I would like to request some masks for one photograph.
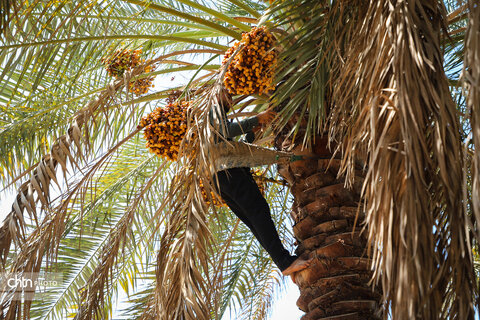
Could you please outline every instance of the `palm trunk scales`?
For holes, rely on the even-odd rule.
[[[279,165],[279,172],[289,183],[294,199],[291,214],[295,224],[293,230],[297,245],[296,252],[300,256],[313,258],[312,264],[306,269],[296,274],[296,282],[300,290],[300,296],[296,305],[306,313],[301,320],[327,319],[332,320],[381,319],[381,294],[379,286],[372,288],[370,281],[372,274],[367,253],[366,231],[362,232],[364,213],[358,209],[359,193],[363,179],[361,167],[356,168],[355,185],[352,190],[344,188],[344,178],[337,178],[341,159],[328,160],[331,154],[326,147],[327,139],[317,137],[312,149],[307,151],[301,151],[300,145],[294,148],[295,152],[319,157],[293,162],[288,165]],[[275,143],[277,148],[286,150],[293,142],[278,134]]]

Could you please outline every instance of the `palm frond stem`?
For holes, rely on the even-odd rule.
[[[8,45],[0,46],[1,50],[16,49],[25,47],[40,46],[59,44],[66,44],[78,42],[96,41],[113,40],[127,40],[136,39],[157,40],[162,41],[181,42],[195,44],[206,47],[226,51],[228,47],[218,44],[213,43],[208,41],[193,39],[185,37],[166,36],[158,35],[106,35],[102,36],[96,36],[60,39],[54,39],[43,41],[33,42],[19,43]]]

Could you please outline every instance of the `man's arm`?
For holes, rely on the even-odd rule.
[[[229,138],[230,138],[250,132],[255,131],[261,127],[270,124],[273,120],[277,113],[270,109],[262,112],[258,114],[254,117],[248,118],[238,122],[227,123],[227,133]]]
[[[227,118],[225,112],[221,109],[220,121],[224,123],[219,127],[219,132],[223,137],[227,138],[231,138],[254,131],[261,126],[264,126],[270,123],[275,117],[276,113],[271,110],[267,110],[258,114],[258,115],[239,121],[233,122],[229,122],[225,119]],[[225,132],[222,131],[225,127]],[[211,116],[212,119],[212,113]]]
[[[226,127],[226,135],[224,135],[228,138],[232,138],[249,132],[253,131],[253,129],[259,125],[259,120],[257,116],[253,117],[251,117],[240,121],[238,122],[227,122]]]

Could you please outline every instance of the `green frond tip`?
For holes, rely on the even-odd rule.
[[[213,16],[234,26],[238,28],[243,31],[247,32],[250,31],[251,27],[247,25],[235,20],[235,19],[224,14],[216,10],[207,7],[201,4],[196,1],[186,0],[176,0],[197,9],[201,10],[212,15]]]
[[[258,19],[259,18],[262,16],[259,12],[249,6],[248,4],[238,0],[226,0],[233,4],[243,9],[253,16],[254,17]]]
[[[156,4],[150,3],[140,0],[123,0],[126,2],[140,6],[150,9],[162,12],[169,14],[173,16],[185,19],[190,22],[194,22],[211,28],[215,30],[219,31],[228,36],[230,36],[238,40],[242,39],[241,38],[241,34],[235,31],[205,19],[189,14],[185,12],[179,11],[172,8]],[[189,4],[193,4],[193,2]]]

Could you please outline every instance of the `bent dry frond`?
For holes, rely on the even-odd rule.
[[[472,1],[468,1],[468,6],[469,10],[467,32],[466,31],[464,66],[462,77],[464,82],[465,89],[467,92],[467,102],[472,130],[472,138],[475,151],[480,149],[480,65],[479,67],[480,58],[479,54],[480,50],[480,40],[477,38],[480,33],[480,7]],[[477,225],[480,221],[480,197],[476,196],[480,194],[480,152],[475,152],[473,157],[472,166],[472,205]]]
[[[375,279],[383,284],[384,298],[389,304],[394,318],[421,316],[425,318],[445,319],[454,314],[461,318],[469,319],[473,318],[473,301],[476,291],[471,254],[471,242],[466,213],[462,204],[462,145],[459,133],[459,121],[456,107],[450,95],[448,83],[442,66],[443,59],[440,44],[442,26],[445,22],[444,6],[432,1],[414,1],[402,2],[394,7],[387,1],[372,4],[360,12],[358,26],[354,31],[357,40],[346,47],[338,71],[338,78],[333,80],[335,106],[332,113],[331,137],[343,142],[343,170],[351,170],[355,158],[365,159],[368,170],[363,190],[367,212],[366,222],[369,229],[369,241],[373,248]],[[457,278],[451,270],[457,270],[465,276]]]

